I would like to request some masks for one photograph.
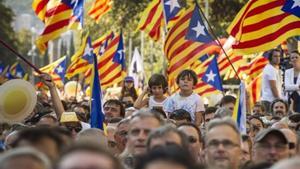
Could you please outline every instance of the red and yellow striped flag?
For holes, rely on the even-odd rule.
[[[47,9],[47,5],[50,0],[33,0],[32,4],[32,8],[35,13],[38,17],[38,18],[44,22],[45,21],[45,17]]]
[[[94,41],[93,42],[92,44],[94,49],[94,53],[96,53],[98,62],[101,60],[102,59],[100,59],[105,52],[108,47],[109,43],[110,44],[114,37],[114,33],[112,32],[110,32],[99,38]],[[85,83],[86,85],[90,84],[92,72],[92,67],[90,67],[84,74],[85,79]]]
[[[52,77],[52,79],[56,85],[61,86],[65,85],[64,84],[62,80],[58,74],[54,71],[57,66],[66,59],[66,56],[62,57],[55,61],[41,68],[40,67],[40,71],[41,71],[48,74]]]
[[[246,89],[249,95],[250,99],[250,107],[253,107],[256,102],[260,101],[261,93],[261,89],[262,77],[262,73],[259,75],[254,79],[250,82]]]
[[[95,0],[91,8],[88,13],[90,17],[96,20],[96,22],[98,22],[102,16],[111,10],[112,6],[112,0]]]
[[[82,58],[82,57],[85,52],[85,50],[88,50],[88,35],[86,35],[83,39],[82,43],[79,49],[71,58],[71,62],[68,68],[67,69],[66,74],[65,76],[69,79],[74,76],[80,73],[83,73],[88,70],[91,66],[87,60]]]
[[[82,27],[83,15],[83,0],[52,0],[47,3],[47,9],[46,11],[44,21],[45,19],[45,27],[41,35],[37,38],[36,43],[37,46],[42,53],[46,51],[48,41],[53,40],[59,37],[60,35],[68,30],[73,29],[81,29]]]
[[[220,93],[220,91],[219,91],[212,86],[206,83],[201,80],[203,75],[205,74],[205,72],[213,57],[211,57],[202,62],[199,60],[196,61],[196,64],[198,61],[198,65],[197,63],[194,68],[192,65],[191,69],[195,71],[198,77],[198,82],[194,88],[194,91],[200,95],[205,97],[212,94],[216,93]]]
[[[266,51],[270,49],[274,48],[289,37],[299,35],[300,29],[300,10],[292,4],[289,4],[294,1],[284,0],[249,0],[247,4],[243,7],[231,24],[227,30],[229,34],[235,38],[237,42],[234,46],[233,44],[234,53],[248,54]],[[295,4],[297,1],[295,0]]]
[[[194,6],[192,6],[182,13],[182,14],[178,20],[175,24],[170,30],[167,35],[164,47],[164,52],[169,62],[168,71],[169,76],[169,80],[175,79],[178,74],[183,70],[190,67],[190,65],[194,62],[201,56],[207,53],[211,50],[219,47],[215,41],[206,44],[190,40],[186,40],[186,35],[189,28],[189,24],[194,10]]]
[[[104,53],[101,57],[99,57],[98,65],[98,69],[101,82],[101,88],[105,89],[106,88],[122,81],[126,75],[124,64],[125,64],[125,58],[123,48],[123,40],[122,35],[118,35],[109,43]],[[85,83],[89,83],[91,79],[91,71],[84,75],[86,76],[85,82],[86,80],[87,82]]]
[[[153,0],[147,7],[142,14],[139,24],[137,29],[138,29],[145,32],[155,41],[159,40],[161,32],[161,28],[164,24],[163,17],[163,9],[161,0]]]
[[[238,71],[239,66],[245,64],[246,62],[244,58],[243,60],[243,56],[237,55],[235,55],[232,51],[231,47],[230,49],[226,51],[227,56],[228,55],[228,58],[226,56],[225,54],[221,52],[221,53],[217,60],[218,62],[220,74],[221,76],[226,75],[227,72],[231,72],[234,73],[234,77],[236,77],[236,75],[232,67],[231,64],[233,65],[236,71],[237,69]],[[232,73],[231,75],[227,74],[229,77],[232,77]],[[229,57],[230,61],[229,63],[229,61],[228,59]],[[232,63],[230,64],[230,62]]]

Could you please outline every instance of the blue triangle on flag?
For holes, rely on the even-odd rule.
[[[126,69],[125,68],[125,53],[124,49],[123,40],[122,34],[121,32],[120,37],[117,50],[113,58],[113,62],[117,63],[122,65],[122,70]]]
[[[87,60],[89,64],[93,64],[93,60],[94,62],[93,57],[94,53],[93,51],[93,47],[91,42],[91,38],[89,37],[88,36],[84,52],[82,58],[86,60],[86,62]]]
[[[214,57],[211,61],[205,73],[202,77],[202,81],[213,86],[214,88],[218,90],[223,91],[222,82],[222,80],[220,76],[219,71],[217,60],[217,56],[214,56]]]
[[[283,5],[282,10],[283,11],[287,13],[289,13],[298,17],[299,17],[300,20],[300,1],[298,0],[286,0],[285,4]]]
[[[167,23],[168,22],[177,15],[178,12],[180,11],[181,7],[178,1],[179,0],[163,0],[164,8],[164,10]]]
[[[64,84],[66,69],[67,62],[67,58],[66,56],[64,60],[63,60],[55,67],[54,71],[58,76],[59,74],[59,76],[63,82]]]
[[[196,4],[193,14],[189,24],[188,31],[186,35],[186,39],[189,40],[205,43],[209,43],[209,42],[213,41],[213,38],[212,38],[204,24],[204,23],[199,11],[201,9],[199,9]]]

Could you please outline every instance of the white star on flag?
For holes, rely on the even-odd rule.
[[[172,12],[176,7],[179,8],[180,8],[180,6],[177,0],[170,0],[166,2],[165,3],[165,4],[170,6],[170,13],[172,13]]]
[[[207,73],[206,75],[208,79],[207,82],[212,81],[214,82],[214,78],[216,75],[216,73],[215,75],[211,69],[208,75]]]
[[[124,50],[118,50],[120,51],[116,51],[118,52],[120,56],[120,60],[122,60],[124,52]]]
[[[62,73],[64,69],[61,65],[57,68],[57,72],[59,73]]]
[[[197,37],[202,34],[202,35],[206,35],[205,31],[205,27],[202,25],[201,24],[198,20],[197,25],[197,26],[192,28],[192,31],[193,29],[196,33],[196,35]]]
[[[99,54],[103,54],[105,51],[105,47],[106,46],[102,45],[99,52],[101,53]]]
[[[22,77],[22,73],[21,72],[17,72],[16,75],[16,76],[21,78]]]
[[[77,6],[78,2],[78,0],[71,0],[71,5],[75,4],[73,5],[76,6]]]
[[[88,55],[90,55],[92,53],[93,49],[94,48],[92,48],[87,44],[85,48],[83,56]]]
[[[299,8],[300,6],[300,0],[293,0],[294,2],[292,7],[290,8],[292,9],[298,6]]]

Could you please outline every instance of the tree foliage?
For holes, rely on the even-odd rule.
[[[11,45],[11,47],[16,48],[18,43],[17,43],[15,34],[11,25],[12,21],[13,23],[14,16],[13,12],[11,9],[4,5],[4,0],[0,0],[0,17],[1,15],[0,24],[0,36],[1,40],[5,41],[6,43]],[[4,64],[8,64],[13,62],[14,58],[15,57],[11,57],[13,54],[7,49],[1,45],[0,44],[1,57],[0,55],[1,60],[0,62],[3,62]]]

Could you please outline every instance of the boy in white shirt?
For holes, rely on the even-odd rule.
[[[165,112],[169,115],[170,114],[174,111],[179,109],[183,109],[189,112],[191,116],[193,122],[198,126],[200,126],[202,118],[202,113],[205,111],[204,104],[201,98],[198,94],[193,92],[193,88],[197,83],[197,76],[196,74],[193,70],[187,69],[185,70],[184,70],[177,76],[176,81],[177,85],[179,86],[180,90],[179,92],[174,94],[168,98],[167,102],[164,106],[163,108]]]

